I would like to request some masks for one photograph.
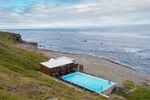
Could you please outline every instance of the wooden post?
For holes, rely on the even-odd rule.
[[[78,86],[78,81],[77,83],[77,88]]]
[[[103,85],[101,88],[101,93],[103,90]]]
[[[85,84],[84,86],[84,92],[85,90]]]

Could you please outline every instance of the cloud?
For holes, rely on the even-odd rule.
[[[86,26],[107,26],[122,25],[143,24],[150,24],[150,1],[148,0],[82,0],[78,0],[78,2],[71,2],[67,3],[66,0],[61,0],[64,2],[54,2],[54,0],[47,0],[44,2],[39,2],[33,3],[34,0],[30,0],[33,2],[28,4],[28,3],[18,7],[15,3],[16,8],[11,8],[11,6],[0,6],[0,28],[34,28],[55,27],[77,27]]]

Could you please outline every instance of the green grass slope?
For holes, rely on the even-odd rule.
[[[138,87],[136,91],[130,94],[126,97],[127,99],[128,100],[150,100],[150,87],[146,87],[145,85],[145,87],[141,86],[139,87]]]
[[[15,44],[16,39],[15,35],[10,33],[0,32],[0,100],[47,100],[50,98],[57,98],[60,100],[101,100],[105,99],[98,95],[86,92],[82,92],[78,91],[59,82],[55,81],[48,76],[42,75],[41,76],[38,72],[39,68],[39,63],[48,59],[49,58],[47,58],[41,54],[40,54],[33,52],[24,50],[16,47]]]
[[[119,95],[120,95],[126,98],[126,100],[150,100],[150,86],[144,85],[144,84],[140,86],[137,86],[131,81],[128,80],[124,82],[124,88],[130,90],[130,91],[134,89],[134,91],[129,93],[128,95],[125,94],[120,92]]]

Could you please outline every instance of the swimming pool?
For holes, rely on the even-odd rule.
[[[66,81],[74,84],[89,90],[97,93],[100,93],[106,90],[107,90],[115,85],[117,83],[111,82],[110,82],[107,80],[106,80],[92,76],[84,73],[79,72],[75,72],[64,76],[62,76],[62,79]]]

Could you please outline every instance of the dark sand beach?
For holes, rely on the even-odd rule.
[[[77,62],[84,65],[84,72],[94,75],[98,77],[104,78],[105,79],[110,80],[118,84],[118,85],[122,85],[125,80],[130,80],[134,82],[139,85],[146,81],[150,81],[150,76],[146,75],[142,73],[132,69],[120,64],[107,59],[97,57],[93,56],[77,54],[61,52],[57,51],[46,50],[44,49],[40,49],[35,46],[25,43],[20,43],[22,44],[17,44],[17,46],[22,48],[25,49],[33,51],[38,52],[50,58],[53,57],[65,56],[70,57],[76,60],[76,62]]]

